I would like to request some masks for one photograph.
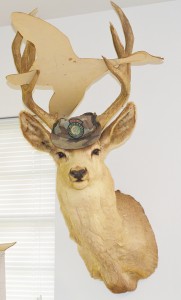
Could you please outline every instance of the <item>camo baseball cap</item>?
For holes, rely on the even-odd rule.
[[[67,150],[84,148],[93,144],[100,138],[101,132],[101,127],[99,123],[96,119],[97,115],[94,113],[86,113],[82,115],[77,117],[73,117],[69,119],[61,118],[54,124],[51,135],[51,140],[53,144],[57,147]]]

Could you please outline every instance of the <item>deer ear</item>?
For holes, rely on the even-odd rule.
[[[124,110],[121,113],[103,132],[101,136],[100,141],[101,144],[103,149],[106,153],[112,149],[117,147],[124,143],[130,136],[135,126],[136,120],[136,108],[134,104],[132,103],[128,103]]]
[[[55,150],[55,146],[52,143],[50,137],[50,133],[43,127],[39,121],[35,119],[32,115],[26,112],[21,112],[20,115],[20,121],[21,127],[24,137],[28,140],[30,144],[38,150],[39,150],[47,152],[51,152],[51,151]]]

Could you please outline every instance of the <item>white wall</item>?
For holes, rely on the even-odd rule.
[[[114,300],[118,299],[161,300],[180,299],[181,295],[180,273],[181,265],[180,255],[181,251],[181,220],[180,216],[181,204],[181,196],[179,183],[180,179],[181,154],[181,120],[180,116],[181,110],[180,88],[181,48],[181,21],[180,17],[181,1],[176,1],[124,9],[131,23],[135,34],[135,45],[134,50],[145,50],[153,54],[165,57],[164,65],[133,67],[132,88],[130,100],[136,102],[138,115],[136,129],[130,140],[122,147],[111,153],[106,161],[112,172],[116,187],[136,198],[143,206],[155,232],[159,250],[159,264],[155,273],[148,279],[140,282],[136,291],[122,295],[115,295],[110,293],[101,282],[91,279],[76,249],[76,245],[69,238],[67,229],[57,206],[56,231],[56,283],[55,300],[61,299],[68,300],[95,299]],[[109,57],[115,57],[109,31],[109,23],[110,19],[119,29],[120,25],[114,11],[105,12],[54,20],[51,22],[68,35],[78,55],[83,57],[99,57],[103,55]],[[22,107],[20,92],[8,88],[4,79],[5,75],[13,72],[13,64],[10,52],[10,45],[13,33],[9,27],[0,28],[1,36],[1,79],[0,92],[1,116],[7,116],[16,115]],[[84,103],[77,109],[76,114],[91,111],[102,112],[119,92],[119,87],[111,76],[107,76],[99,82],[90,88],[86,95]],[[36,96],[48,100],[51,93],[39,92]]]

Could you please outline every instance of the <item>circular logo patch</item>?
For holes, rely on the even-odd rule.
[[[69,121],[69,125],[67,129],[68,130],[68,134],[73,138],[77,139],[83,136],[84,134],[84,129],[83,122],[81,120],[77,119],[70,119]]]

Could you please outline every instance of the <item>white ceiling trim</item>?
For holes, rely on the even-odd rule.
[[[38,7],[39,15],[42,19],[49,19],[65,17],[75,15],[96,12],[107,10],[111,9],[111,5],[109,0],[75,0],[50,0],[52,1],[42,0],[0,0],[0,10],[1,14],[0,21],[0,26],[10,25],[10,17],[11,13],[15,11],[24,12],[29,12]],[[131,6],[144,5],[162,2],[168,2],[163,0],[114,0],[122,8]],[[173,1],[175,0],[168,0]]]

